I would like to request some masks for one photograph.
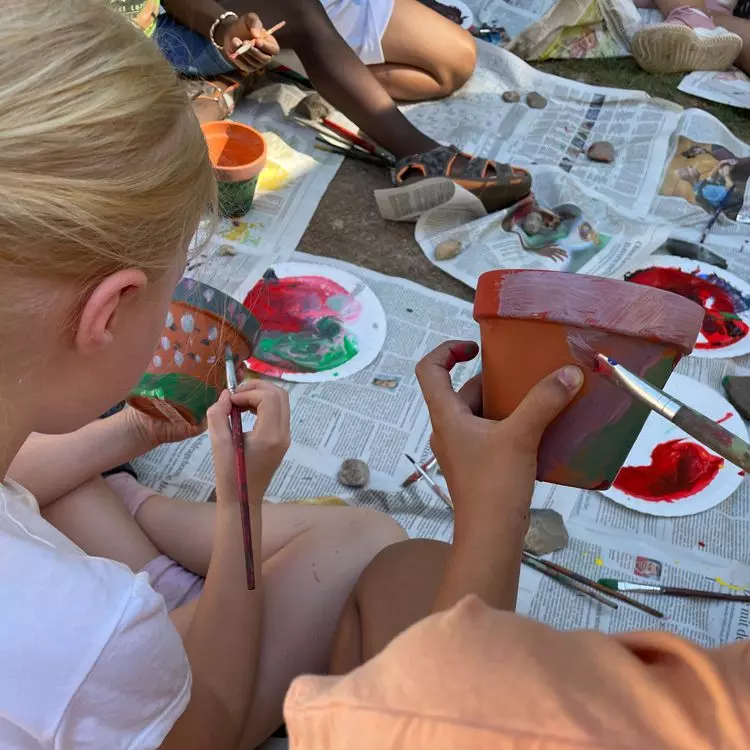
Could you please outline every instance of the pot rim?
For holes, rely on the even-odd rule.
[[[616,279],[548,270],[505,269],[486,272],[480,276],[477,287],[473,313],[475,320],[502,319],[530,320],[598,330],[603,332],[645,339],[677,347],[684,355],[691,352],[701,328],[705,313],[704,308],[696,303],[671,292]],[[550,300],[558,300],[557,308],[552,308]]]

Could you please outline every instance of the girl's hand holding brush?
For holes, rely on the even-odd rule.
[[[252,431],[244,435],[248,488],[251,503],[260,503],[266,490],[285,455],[290,443],[290,414],[288,397],[286,391],[266,381],[253,380],[240,385],[235,393],[223,392],[217,403],[208,410],[208,423],[216,472],[217,492],[217,503],[234,505],[238,499],[238,490],[235,471],[235,457],[229,421],[232,404],[242,411],[250,411],[256,414],[257,418]]]
[[[576,367],[564,368],[540,382],[509,417],[502,421],[487,420],[481,417],[481,381],[476,377],[456,393],[449,373],[457,363],[471,360],[478,355],[478,346],[471,342],[450,341],[441,345],[418,364],[417,376],[429,410],[433,429],[432,448],[444,475],[455,507],[455,522],[453,550],[434,607],[436,611],[450,607],[467,594],[474,592],[495,608],[512,610],[515,606],[523,540],[528,527],[528,514],[536,476],[538,446],[544,431],[550,423],[571,401],[583,383],[583,373]]]

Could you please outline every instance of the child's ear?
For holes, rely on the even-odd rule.
[[[76,348],[80,354],[89,355],[98,351],[110,343],[113,338],[112,329],[118,314],[127,298],[147,285],[147,278],[142,271],[134,269],[126,269],[107,276],[93,290],[85,302],[79,320],[75,337]]]

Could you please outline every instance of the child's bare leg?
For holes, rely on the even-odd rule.
[[[357,583],[343,610],[334,642],[330,668],[331,674],[346,674],[380,652],[395,637],[412,625],[430,614],[444,570],[450,548],[449,544],[428,540],[408,540],[384,549],[368,566]]]
[[[418,101],[446,97],[464,85],[472,75],[476,62],[476,46],[473,38],[466,30],[415,0],[395,0],[392,15],[382,40],[385,63],[370,66],[371,71],[393,99],[404,101]]]
[[[371,137],[399,158],[428,151],[436,147],[437,143],[414,127],[397,108],[388,92],[336,31],[318,0],[224,0],[223,5],[228,9],[240,14],[254,12],[258,14],[267,28],[283,20],[288,24],[275,35],[282,48],[292,49],[297,53],[317,91],[335,107],[344,113]]]
[[[263,509],[263,575],[264,597],[263,630],[256,696],[249,716],[243,749],[255,747],[282,723],[281,709],[284,695],[292,679],[300,673],[326,673],[335,631],[342,608],[365,567],[384,548],[405,538],[404,532],[392,519],[382,514],[359,508],[301,506],[290,505],[266,505]],[[165,552],[154,546],[124,508],[120,500],[103,480],[98,477],[45,508],[45,517],[86,552],[118,560],[138,571],[140,563]],[[198,546],[212,543],[213,505],[170,502],[162,507],[163,519],[173,524],[181,509],[196,527],[181,529]],[[172,612],[173,621],[182,634],[189,625],[195,601]],[[209,510],[199,514],[191,511],[200,507]],[[144,502],[144,509],[159,495]]]
[[[136,573],[161,554],[141,530],[121,501],[100,476],[90,480],[67,495],[48,504],[41,509],[44,518],[89,555],[108,558],[123,563]]]

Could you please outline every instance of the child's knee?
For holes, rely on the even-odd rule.
[[[475,41],[471,35],[463,29],[457,29],[455,43],[451,48],[451,54],[444,57],[436,71],[436,76],[440,89],[440,95],[448,96],[463,87],[472,76],[476,66],[477,54]]]
[[[345,534],[351,534],[370,550],[373,556],[386,547],[409,538],[406,533],[396,520],[382,512],[366,508],[351,508],[346,511],[348,517],[343,530]]]

